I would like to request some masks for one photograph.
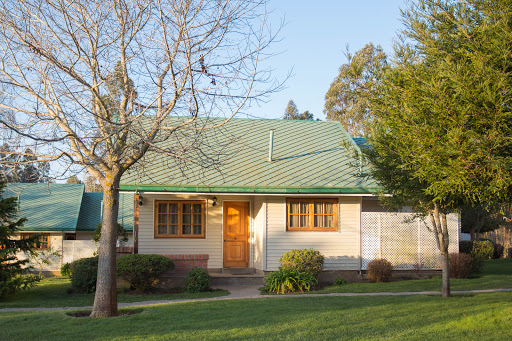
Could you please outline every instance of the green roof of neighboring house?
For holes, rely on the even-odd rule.
[[[359,148],[367,147],[368,145],[367,146],[368,140],[365,138],[353,138],[354,142],[356,143]]]
[[[97,225],[101,222],[102,216],[102,207],[103,193],[84,193],[82,201],[82,204],[77,226],[77,231],[95,231]],[[133,216],[134,198],[133,194],[125,194],[121,193],[119,199],[119,209],[118,222],[125,227],[125,229],[129,232],[133,231]]]
[[[8,183],[4,194],[5,198],[14,196],[19,198],[19,209],[18,216],[28,218],[21,230],[30,231],[75,231],[80,210],[84,188],[84,184],[70,184],[38,183],[34,184],[28,183]]]
[[[197,119],[195,123],[171,134],[166,130],[162,130],[161,135],[162,141],[156,145],[164,150],[168,148],[177,154],[184,152],[180,159],[150,150],[144,158],[126,172],[121,181],[121,190],[199,192],[292,193],[373,193],[377,186],[373,181],[359,177],[359,162],[353,158],[353,154],[346,146],[354,143],[339,122],[249,119],[233,119],[219,128],[204,130],[204,128],[223,122],[221,119],[204,119]],[[274,130],[272,162],[268,161],[270,130]],[[168,119],[168,125],[174,125],[185,118]]]

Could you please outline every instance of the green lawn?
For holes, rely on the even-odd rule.
[[[94,294],[68,294],[68,289],[71,287],[69,278],[65,277],[53,277],[44,279],[31,289],[20,292],[3,300],[0,300],[0,308],[31,307],[74,307],[89,306],[93,304],[94,298]],[[130,295],[120,292],[118,294],[118,302],[133,302],[157,300],[183,299],[194,298],[217,297],[229,294],[229,291],[220,290],[218,291],[191,294],[187,293],[152,295]]]
[[[451,290],[470,290],[487,289],[512,288],[512,259],[498,259],[494,260],[485,261],[482,273],[475,275],[471,278],[465,279],[450,279]],[[379,292],[425,291],[440,291],[442,286],[440,276],[435,278],[424,280],[412,280],[382,283],[354,283],[338,286],[333,286],[327,287],[321,290],[310,292],[311,294],[326,293],[337,293],[354,292],[358,293]]]
[[[66,311],[18,313],[0,313],[0,339],[15,340],[68,340],[72,339],[89,340],[191,340],[199,339],[218,340],[274,339],[335,340],[344,339],[380,339],[389,340],[399,338],[410,340],[461,340],[465,339],[486,340],[512,340],[512,293],[492,293],[458,296],[444,299],[436,295],[405,296],[395,297],[386,296],[376,297],[324,297],[312,296],[264,298],[264,299],[177,303],[143,308],[140,314],[106,319],[74,318],[66,315]]]

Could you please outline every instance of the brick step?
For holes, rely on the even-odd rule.
[[[236,275],[221,273],[210,273],[211,279],[211,284],[213,287],[230,286],[240,286],[255,285],[259,285],[264,286],[264,276],[258,274]]]
[[[225,268],[221,269],[221,273],[223,274],[240,275],[251,275],[256,274],[256,270],[255,268],[239,267],[235,267],[233,268]]]

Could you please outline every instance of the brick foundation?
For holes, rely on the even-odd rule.
[[[169,272],[169,275],[173,277],[184,277],[192,268],[197,267],[207,269],[207,267],[209,256],[208,254],[164,254],[164,256],[173,260],[175,265],[175,269]]]

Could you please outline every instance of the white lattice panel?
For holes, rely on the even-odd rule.
[[[370,261],[377,258],[384,258],[390,261],[396,269],[414,269],[420,267],[426,269],[440,269],[440,254],[428,219],[414,218],[413,213],[362,213],[362,268],[365,269]],[[459,226],[458,215],[452,213],[448,218],[448,226],[450,238],[449,252],[458,252],[458,236]]]
[[[369,262],[374,259],[380,258],[380,253],[379,255],[380,248],[379,213],[362,213],[362,218],[362,268],[366,269]]]

